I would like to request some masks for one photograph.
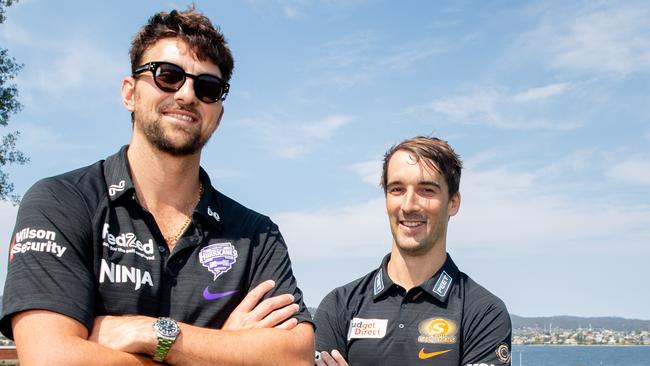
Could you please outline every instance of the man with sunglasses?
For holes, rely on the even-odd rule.
[[[234,63],[222,34],[213,27],[209,19],[191,8],[185,12],[156,13],[134,38],[130,53],[133,73],[121,83],[122,102],[131,115],[133,129],[130,144],[96,164],[38,182],[24,195],[12,239],[0,331],[16,340],[19,359],[22,365],[144,365],[164,362],[173,365],[313,365],[313,326],[292,272],[287,248],[277,226],[267,217],[246,208],[214,189],[200,163],[201,149],[219,125]]]

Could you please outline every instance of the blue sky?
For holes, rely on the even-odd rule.
[[[644,1],[432,1],[294,0],[197,1],[196,6],[220,26],[230,44],[236,64],[222,124],[205,149],[202,162],[218,190],[273,218],[280,226],[289,247],[298,280],[309,306],[316,306],[327,292],[372,270],[389,249],[391,240],[379,180],[381,155],[394,143],[419,134],[434,135],[448,140],[464,160],[461,210],[449,225],[448,250],[461,269],[504,300],[512,313],[524,316],[566,315],[650,318],[648,271],[650,248],[650,5]],[[108,2],[22,0],[7,10],[8,20],[0,26],[0,42],[24,67],[17,79],[23,110],[12,117],[8,130],[21,130],[19,146],[32,159],[29,164],[8,169],[19,195],[38,179],[84,166],[111,154],[130,139],[130,116],[120,104],[119,89],[121,78],[129,73],[128,48],[132,36],[154,11],[187,7],[187,2],[112,1]],[[6,274],[6,257],[17,208],[0,202],[1,282]]]

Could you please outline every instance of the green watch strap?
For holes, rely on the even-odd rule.
[[[153,359],[156,362],[163,362],[167,355],[174,341],[174,340],[170,339],[166,339],[161,337],[158,338],[158,343],[154,354]]]

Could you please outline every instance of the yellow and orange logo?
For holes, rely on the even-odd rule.
[[[451,351],[451,349],[441,351],[431,352],[425,352],[423,347],[419,352],[418,356],[419,356],[420,359],[426,359],[434,357],[439,355],[444,354]]]
[[[419,327],[420,335],[417,340],[421,343],[450,344],[456,343],[457,337],[456,338],[457,327],[454,321],[442,318],[431,318],[420,322]]]

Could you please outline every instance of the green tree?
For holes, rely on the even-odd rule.
[[[22,107],[18,100],[18,91],[16,85],[11,82],[22,67],[22,64],[17,63],[15,59],[9,56],[7,49],[0,48],[0,126],[7,127],[10,115],[18,112]],[[14,189],[13,185],[4,169],[9,164],[25,164],[29,159],[20,151],[16,149],[16,142],[20,133],[17,131],[5,134],[0,142],[0,200],[6,201],[8,199],[17,204],[19,197],[12,194]],[[5,21],[5,8],[13,4],[14,0],[0,0],[0,25]]]

